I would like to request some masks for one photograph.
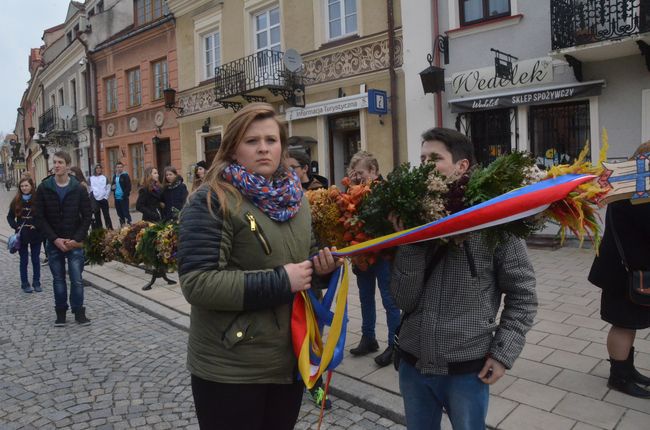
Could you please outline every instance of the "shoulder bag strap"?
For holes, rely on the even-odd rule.
[[[620,239],[614,225],[612,211],[611,207],[607,212],[607,216],[610,222],[609,226],[611,229],[614,239],[617,248],[623,264],[625,268],[628,273],[630,271],[629,266],[626,259]]]

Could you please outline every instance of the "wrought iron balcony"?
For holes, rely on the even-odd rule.
[[[67,121],[60,118],[57,106],[53,106],[39,117],[39,133],[49,133],[55,131],[66,131],[71,132],[78,131],[78,119],[76,114]]]
[[[551,0],[551,15],[552,49],[557,50],[585,45],[603,41],[618,40],[650,31],[650,0]]]
[[[285,69],[283,60],[284,52],[269,50],[263,50],[215,68],[215,97],[225,108],[240,109],[244,102],[265,101],[271,96],[281,96],[289,104],[295,106],[304,106],[304,85],[302,77],[299,73],[292,73]]]

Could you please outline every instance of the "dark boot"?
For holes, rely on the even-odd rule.
[[[388,346],[388,348],[383,352],[379,355],[375,357],[374,361],[381,367],[383,367],[387,366],[393,362],[393,346]]]
[[[56,327],[61,327],[65,326],[66,322],[66,316],[67,310],[65,309],[55,309],[57,317],[55,322],[54,325]]]
[[[376,339],[367,337],[366,336],[362,336],[361,340],[356,348],[352,348],[350,351],[351,354],[357,356],[362,356],[372,352],[376,352],[379,348],[379,346]]]
[[[647,377],[640,373],[634,366],[634,347],[632,347],[628,356],[627,361],[631,369],[634,382],[643,385],[650,385],[650,377]]]
[[[619,391],[634,397],[643,398],[650,398],[650,391],[647,390],[636,384],[633,373],[634,368],[630,364],[629,359],[623,361],[610,359],[610,375],[608,381],[608,387],[615,390]]]
[[[90,325],[91,321],[86,317],[85,312],[85,307],[82,307],[75,311],[75,320],[78,324],[83,325]]]

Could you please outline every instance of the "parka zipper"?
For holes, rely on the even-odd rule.
[[[272,251],[270,245],[267,240],[262,231],[260,226],[257,223],[254,217],[251,212],[246,212],[245,215],[249,223],[250,227],[250,231],[256,236],[262,247],[266,255],[270,255]]]

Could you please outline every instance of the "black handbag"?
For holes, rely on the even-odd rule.
[[[612,211],[610,208],[607,213],[610,223],[609,225],[612,230],[614,240],[623,264],[627,273],[627,287],[629,298],[634,304],[650,307],[650,271],[646,270],[634,270],[629,267],[618,235],[614,227]]]

